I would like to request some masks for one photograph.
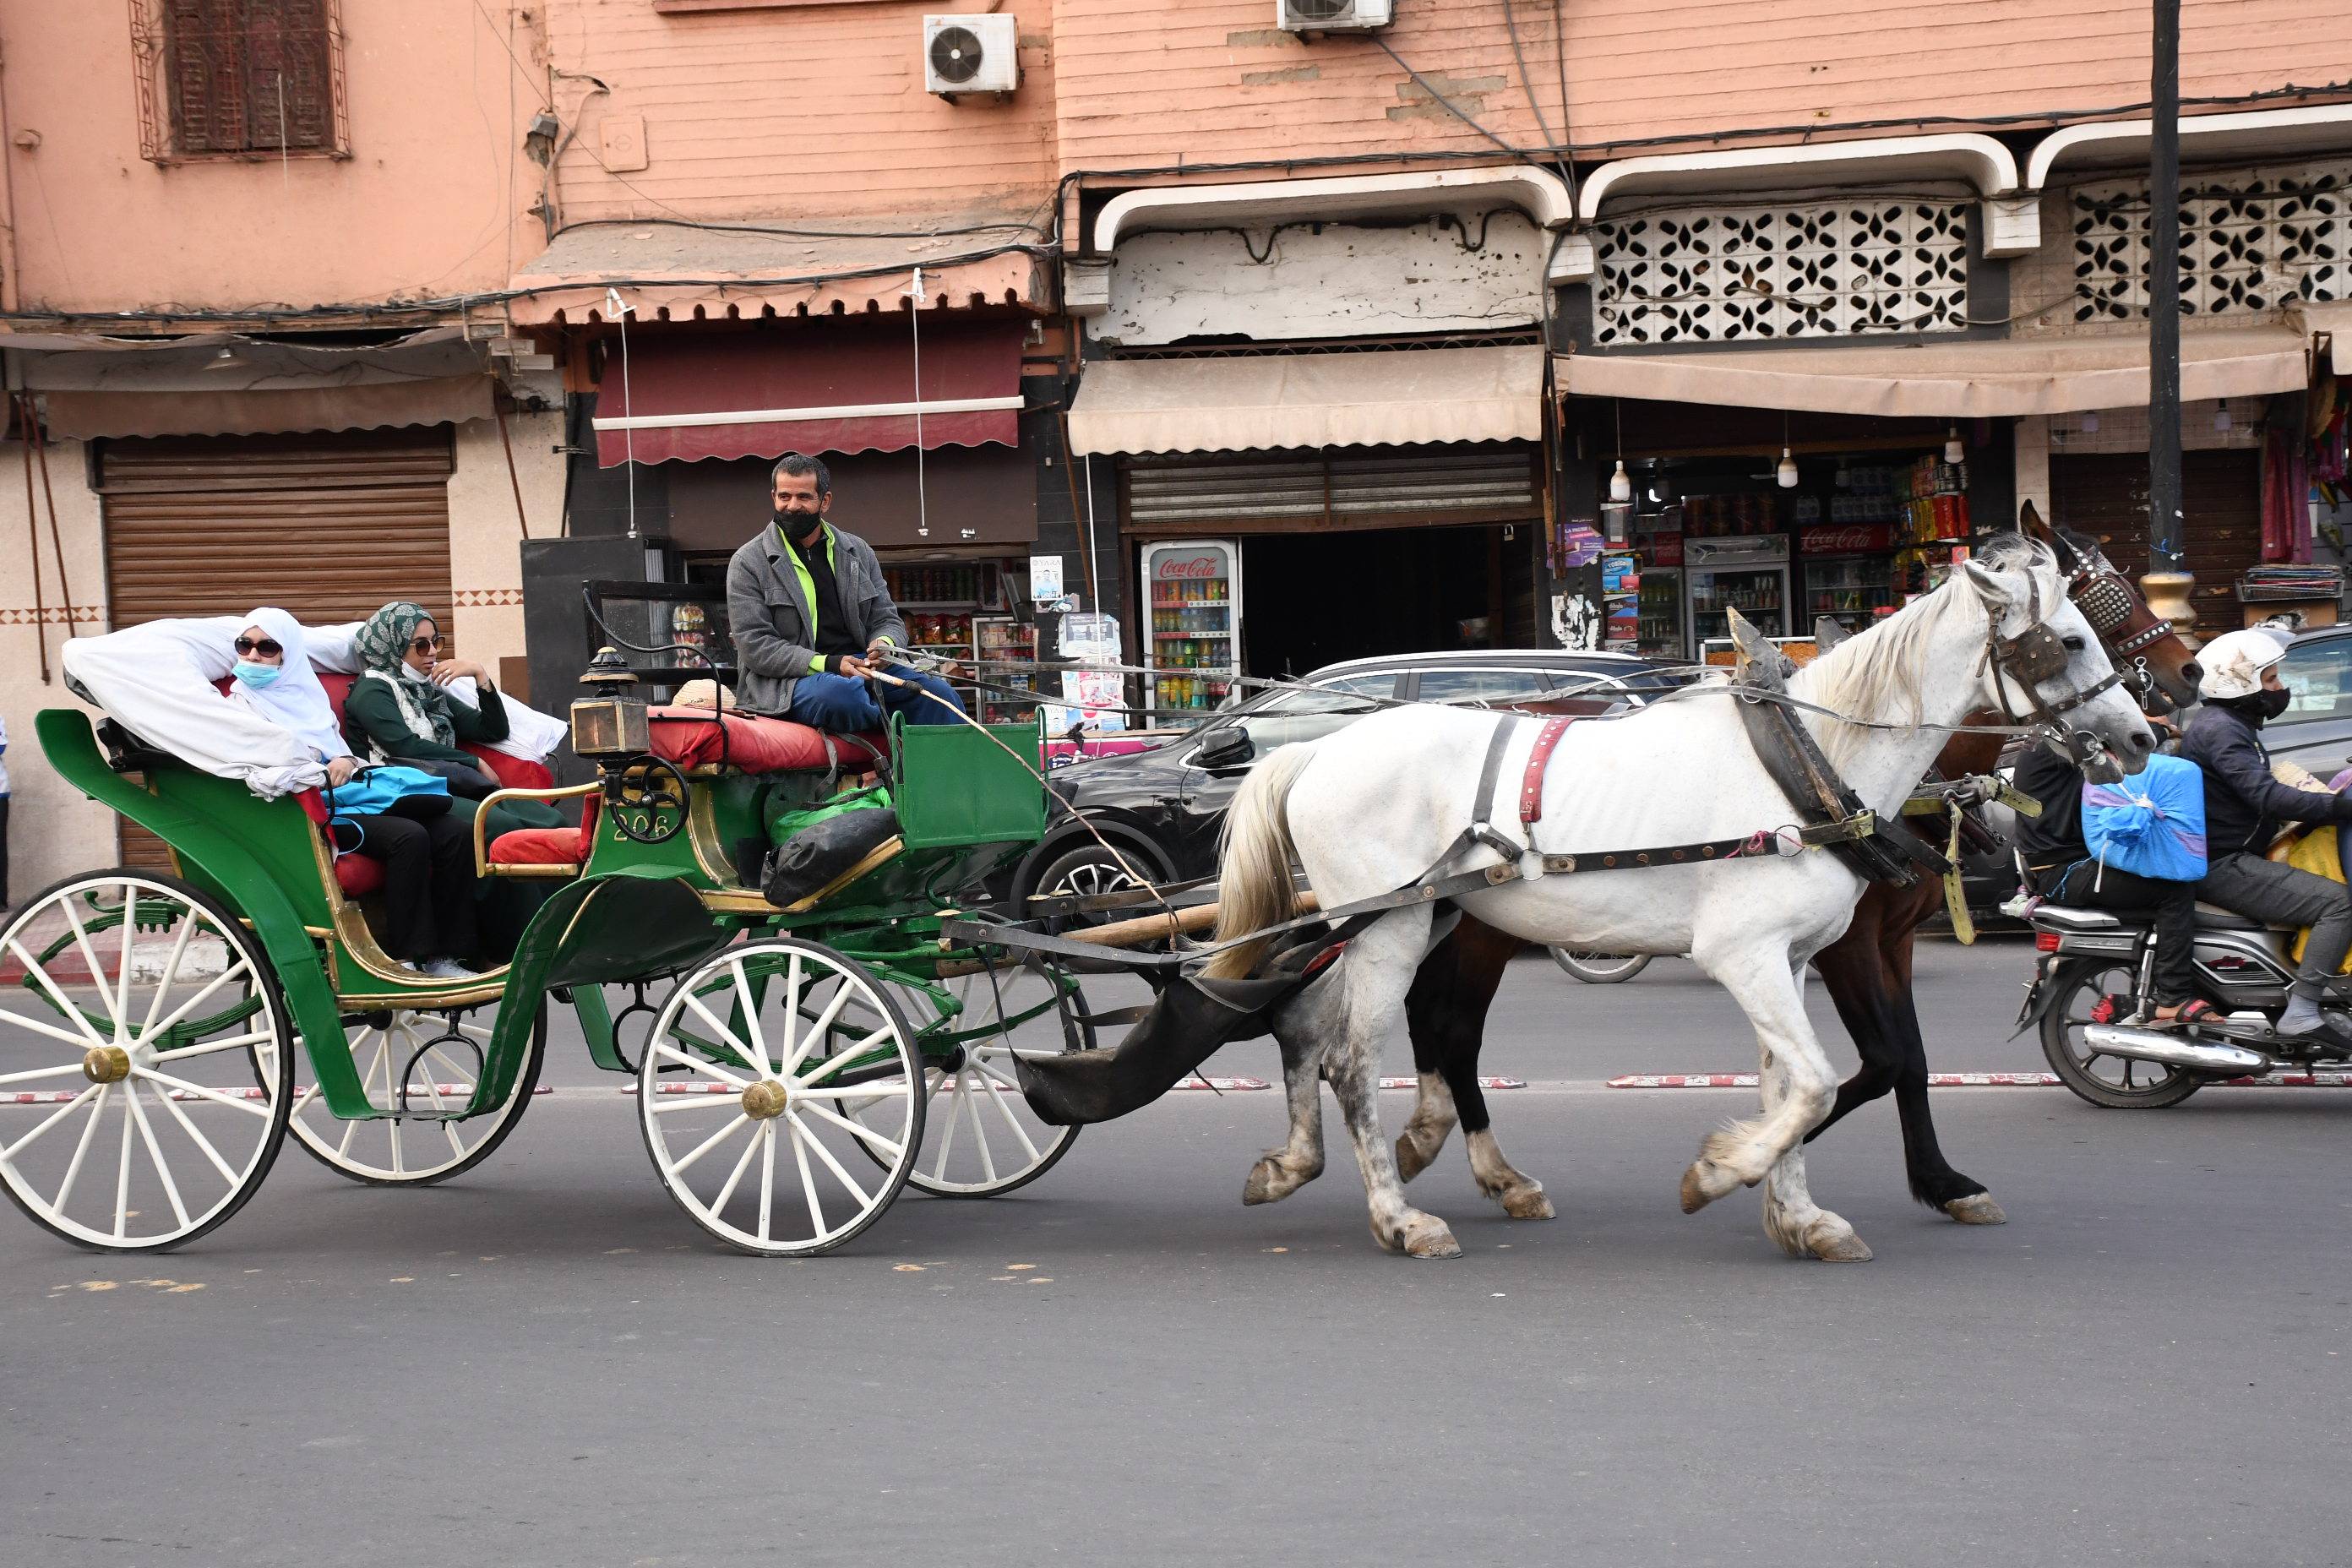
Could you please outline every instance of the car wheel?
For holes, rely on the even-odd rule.
[[[1110,841],[1118,855],[1090,838],[1064,847],[1045,861],[1022,902],[1024,908],[1027,897],[1087,897],[1135,890],[1143,885],[1140,879],[1162,876],[1157,858],[1133,844],[1114,838]],[[1065,917],[1068,926],[1092,926],[1121,918],[1121,911],[1083,911]]]

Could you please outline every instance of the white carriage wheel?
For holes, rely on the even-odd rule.
[[[740,1249],[764,1256],[812,1256],[842,1246],[865,1230],[898,1196],[922,1143],[924,1099],[907,1090],[921,1071],[912,1031],[886,989],[851,959],[811,941],[780,936],[730,948],[680,982],[656,1020],[639,1071],[640,1124],[656,1170],[675,1201],[704,1230]],[[865,1027],[835,1030],[835,1021],[853,1010]],[[878,1155],[879,1170],[856,1154]]]
[[[926,1057],[928,1103],[923,1146],[909,1177],[909,1184],[930,1195],[961,1198],[992,1197],[1011,1192],[1042,1176],[1068,1152],[1081,1129],[1048,1124],[1034,1114],[1021,1091],[1013,1058],[1056,1056],[1096,1045],[1091,1025],[1078,1019],[1075,1042],[1065,1031],[1060,1009],[1052,1008],[1026,1023],[1015,1025],[1009,1042],[1003,1031],[961,1043],[945,1062]],[[962,1005],[950,1027],[961,1035],[1050,1003],[1056,982],[1032,967],[999,965],[992,984],[987,972],[959,977],[950,984]],[[1084,1012],[1082,996],[1074,1005]]]
[[[538,1010],[528,1051],[508,1098],[490,1111],[458,1121],[443,1115],[467,1105],[474,1091],[492,1035],[497,1005],[444,1013],[401,1010],[364,1015],[349,1036],[351,1053],[371,1105],[392,1110],[400,1104],[397,1076],[407,1068],[407,1117],[341,1121],[329,1110],[305,1051],[299,1056],[290,1131],[303,1149],[336,1173],[365,1184],[404,1186],[431,1184],[466,1173],[497,1150],[528,1107],[542,1064],[548,1025],[545,1003]],[[452,1029],[471,1044],[468,1047],[446,1039]]]
[[[283,1140],[291,1105],[292,1031],[275,974],[257,940],[215,900],[176,877],[126,868],[68,878],[36,895],[0,929],[0,1180],[17,1206],[50,1232],[94,1250],[130,1253],[161,1251],[196,1239],[231,1216],[260,1184]]]

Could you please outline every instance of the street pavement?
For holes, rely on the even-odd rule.
[[[1465,1257],[1423,1264],[1378,1251],[1336,1115],[1328,1174],[1280,1206],[1238,1205],[1248,1163],[1282,1131],[1279,1092],[1182,1093],[1085,1138],[1046,1178],[1008,1198],[968,1204],[908,1195],[845,1253],[780,1264],[717,1250],[676,1211],[653,1177],[621,1081],[585,1071],[559,1029],[544,1095],[492,1161],[450,1186],[403,1193],[352,1186],[289,1146],[248,1208],[185,1253],[140,1259],[89,1256],[0,1215],[0,1563],[238,1565],[1186,1563],[2321,1564],[2352,1562],[2347,1488],[2352,1091],[2213,1089],[2168,1112],[2101,1112],[2053,1088],[1938,1090],[1944,1148],[2008,1208],[2007,1226],[1962,1228],[1908,1200],[1891,1105],[1868,1107],[1812,1148],[1813,1189],[1877,1250],[1858,1267],[1790,1261],[1763,1237],[1752,1193],[1684,1217],[1675,1184],[1701,1134],[1753,1104],[1752,1090],[1608,1090],[1612,1074],[1752,1069],[1754,1044],[1728,1003],[1678,960],[1617,987],[1581,987],[1535,958],[1516,966],[1496,1009],[1486,1069],[1535,1083],[1492,1097],[1504,1148],[1552,1192],[1558,1221],[1510,1222],[1476,1194],[1456,1143],[1411,1192],[1456,1227]],[[1919,994],[1937,1068],[2037,1068],[2032,1041],[2005,1042],[2029,954],[2016,941],[1923,945]],[[1276,1077],[1267,1043],[1222,1052],[1213,1070]],[[1835,1057],[1852,1053],[1816,994]]]

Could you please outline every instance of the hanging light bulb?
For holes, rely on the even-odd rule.
[[[1835,471],[1834,481],[1836,488],[1843,489],[1850,488],[1852,480],[1846,459],[1840,458]]]
[[[1958,466],[1965,460],[1965,450],[1955,425],[1948,426],[1948,434],[1943,451],[1945,464]]]
[[[1776,480],[1780,489],[1795,489],[1800,481],[1799,470],[1789,447],[1784,446],[1776,472]]]
[[[1622,458],[1616,461],[1614,471],[1609,482],[1609,499],[1613,503],[1627,503],[1633,500],[1633,491],[1630,479]]]
[[[2232,427],[2232,419],[2225,398],[2220,401],[2213,417],[2213,428],[2219,432],[2229,432]]]

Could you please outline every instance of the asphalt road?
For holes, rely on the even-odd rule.
[[[1505,1147],[1554,1194],[1558,1221],[1512,1223],[1479,1198],[1455,1150],[1412,1187],[1416,1201],[1454,1223],[1465,1257],[1417,1264],[1377,1251],[1335,1118],[1330,1173],[1281,1206],[1240,1207],[1244,1172],[1280,1129],[1278,1095],[1186,1093],[1086,1138],[1042,1183],[988,1204],[908,1197],[846,1252],[773,1264],[714,1250],[654,1182],[626,1100],[557,1048],[554,1081],[495,1159],[457,1184],[416,1193],[354,1188],[289,1147],[263,1192],[230,1225],[182,1255],[128,1261],[81,1254],[0,1213],[0,1563],[10,1564],[563,1564],[1162,1563],[2301,1564],[2352,1562],[2347,1458],[2352,1090],[2212,1090],[2164,1113],[2096,1111],[2059,1089],[1953,1089],[1936,1099],[1946,1149],[2007,1205],[2006,1227],[1960,1228],[1906,1198],[1891,1109],[1871,1107],[1813,1148],[1813,1185],[1878,1251],[1859,1267],[1790,1262],[1762,1237],[1752,1194],[1681,1216],[1675,1184],[1699,1136],[1751,1094],[1598,1089],[1611,1073],[1748,1068],[1754,1050],[1731,1008],[1679,963],[1613,989],[1581,988],[1534,962],[1514,972],[1498,1009],[1489,1070],[1559,1085],[1495,1096]],[[2003,1043],[2025,954],[2007,944],[1924,953],[1922,1005],[1938,1068],[2034,1068],[2031,1042]],[[1225,1052],[1217,1069],[1274,1075],[1263,1042]]]

